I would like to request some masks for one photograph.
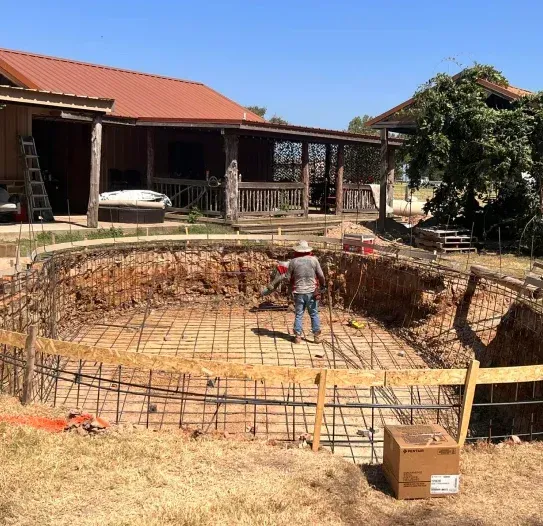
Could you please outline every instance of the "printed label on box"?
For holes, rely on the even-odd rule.
[[[459,475],[431,475],[430,494],[453,494],[458,493],[459,489]]]

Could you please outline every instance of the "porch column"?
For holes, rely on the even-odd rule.
[[[153,190],[154,167],[155,155],[155,133],[153,128],[147,128],[147,142],[147,166],[146,175],[147,189]]]
[[[302,144],[302,181],[304,185],[303,196],[303,204],[304,216],[308,218],[309,202],[310,183],[309,162],[309,143],[305,140]]]
[[[387,216],[386,209],[387,205],[388,159],[388,129],[382,129],[381,132],[380,166],[380,182],[379,217],[379,227],[383,232],[385,229],[386,218]]]
[[[239,179],[238,170],[238,152],[239,136],[232,134],[224,134],[225,162],[225,216],[227,220],[234,221],[238,220],[238,183]]]
[[[102,116],[97,116],[92,120],[91,137],[91,154],[90,181],[89,198],[87,216],[87,226],[91,228],[98,228],[98,222],[99,193],[100,179],[101,150],[102,142]]]
[[[393,210],[394,189],[395,169],[395,149],[389,146],[388,148],[387,163],[387,205]]]
[[[337,168],[336,181],[336,209],[335,211],[336,215],[341,215],[343,212],[343,187],[344,165],[344,145],[339,143],[338,148]]]

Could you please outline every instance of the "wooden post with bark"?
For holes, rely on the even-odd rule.
[[[309,206],[310,178],[309,169],[309,145],[307,141],[303,141],[302,144],[302,181],[304,185],[303,196],[303,204],[304,216],[308,218]]]
[[[155,134],[153,128],[147,128],[146,140],[147,150],[147,164],[146,177],[147,187],[149,190],[153,190],[154,167],[155,157]]]
[[[239,193],[238,152],[239,136],[232,134],[224,134],[225,160],[225,216],[228,221],[236,221],[238,218],[238,193]]]
[[[341,215],[343,212],[343,188],[344,166],[344,145],[339,143],[338,148],[337,168],[336,181],[336,200],[335,204],[336,210],[336,215]]]
[[[97,116],[92,120],[91,143],[91,156],[90,179],[89,198],[87,216],[87,226],[91,228],[98,228],[98,222],[99,193],[100,183],[100,170],[101,158],[102,136],[102,116]]]
[[[23,389],[21,400],[22,404],[26,405],[30,403],[32,399],[33,387],[33,381],[35,365],[35,361],[36,349],[35,350],[37,335],[37,326],[33,325],[29,327],[29,329],[25,344],[25,355],[26,361],[24,370]]]
[[[388,129],[382,129],[381,132],[380,166],[380,182],[379,217],[379,227],[383,232],[386,228],[387,206],[388,168]]]

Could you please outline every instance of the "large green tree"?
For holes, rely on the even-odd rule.
[[[246,106],[247,109],[263,118],[267,118],[265,116],[267,112],[267,107],[252,105],[254,106]],[[268,122],[276,124],[289,124],[288,121],[279,116],[275,114],[270,118],[269,117]]]
[[[533,104],[528,112],[528,100],[506,104],[491,101],[486,90],[478,83],[478,79],[484,79],[506,87],[507,81],[500,72],[489,66],[477,65],[463,71],[459,78],[440,73],[417,91],[414,97],[414,104],[410,111],[416,121],[416,133],[408,138],[405,149],[409,159],[408,174],[411,186],[417,187],[425,177],[438,174],[444,182],[426,208],[440,221],[458,221],[471,225],[475,223],[480,228],[488,228],[490,216],[497,225],[502,220],[506,222],[512,218],[505,215],[500,218],[495,212],[505,213],[503,204],[516,198],[521,194],[528,195],[534,191],[533,179],[522,175],[531,172],[534,166],[534,124],[539,110]],[[487,209],[484,200],[492,188],[498,190],[498,199]],[[530,204],[528,214],[533,211]]]

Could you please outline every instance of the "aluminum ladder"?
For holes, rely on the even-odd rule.
[[[24,171],[25,185],[28,207],[28,213],[29,221],[34,222],[53,222],[54,218],[52,210],[43,179],[40,166],[34,139],[32,136],[19,136],[19,142],[21,154],[24,164]]]

